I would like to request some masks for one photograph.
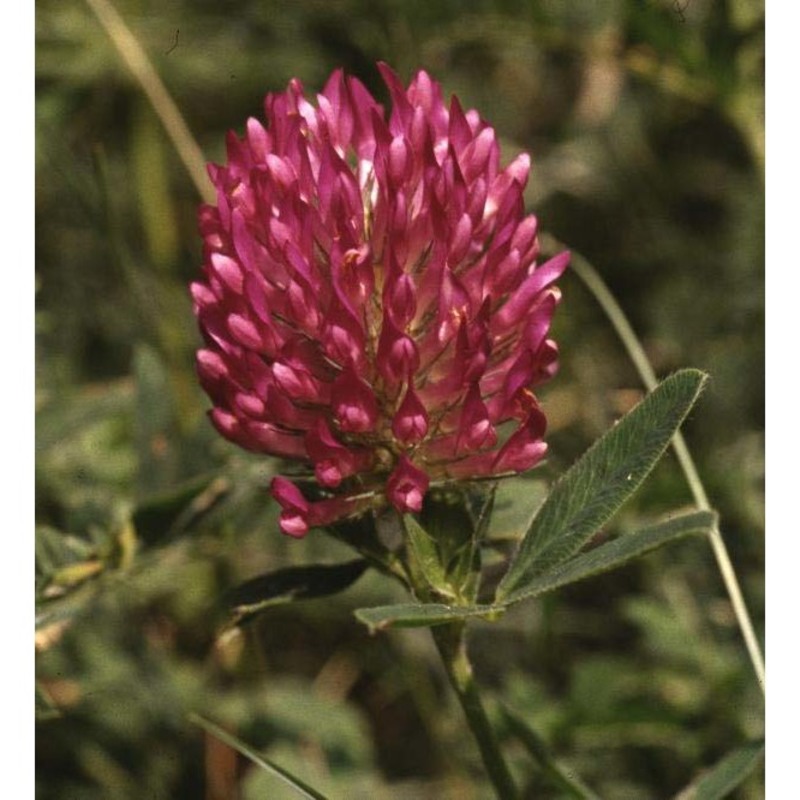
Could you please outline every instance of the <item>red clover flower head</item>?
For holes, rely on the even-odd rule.
[[[419,512],[431,482],[467,479],[528,470],[544,457],[546,420],[532,389],[555,374],[558,348],[546,335],[560,294],[553,284],[567,266],[567,252],[538,265],[537,220],[524,214],[523,192],[531,164],[524,152],[502,170],[496,132],[473,110],[464,111],[455,96],[445,105],[440,86],[421,70],[406,89],[387,65],[379,65],[393,104],[389,118],[361,82],[337,69],[313,104],[295,79],[284,93],[266,96],[266,125],[249,118],[244,139],[229,133],[226,166],[208,165],[217,203],[200,207],[199,219],[204,245],[204,277],[190,287],[205,346],[196,354],[199,377],[214,406],[209,416],[221,434],[246,449],[304,462],[312,467],[324,498],[312,502],[287,478],[274,478],[271,491],[282,508],[281,530],[292,536],[387,502],[400,512]]]

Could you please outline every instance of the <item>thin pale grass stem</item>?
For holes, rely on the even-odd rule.
[[[571,255],[571,269],[590,291],[611,322],[646,387],[651,391],[659,382],[642,345],[619,304],[599,274],[586,258],[572,250]],[[709,535],[710,543],[762,692],[765,692],[765,667],[763,655],[733,566],[719,527],[715,525]],[[705,510],[712,510],[704,487],[683,435],[679,432],[673,437],[672,445],[698,508]],[[566,249],[565,245],[549,235],[540,236],[543,247],[551,251]]]
[[[205,169],[206,159],[177,107],[157,73],[146,53],[130,29],[109,0],[85,0],[95,15],[145,94],[163,125],[199,194],[207,202],[213,202],[214,192]]]

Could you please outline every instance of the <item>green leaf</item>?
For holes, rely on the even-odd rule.
[[[213,723],[196,714],[190,714],[189,719],[212,735],[238,752],[266,771],[271,773],[295,790],[299,796],[316,800],[327,800],[326,797],[283,768],[258,753],[239,739]]]
[[[68,565],[85,561],[92,558],[96,555],[95,548],[90,542],[80,538],[46,525],[38,525],[35,532],[35,554],[37,575],[49,577],[60,569]]]
[[[145,545],[164,544],[172,535],[188,528],[230,492],[230,482],[225,478],[206,474],[193,479],[165,492],[151,495],[137,505],[133,512],[133,520],[137,533]]]
[[[102,420],[123,419],[129,414],[132,406],[133,392],[129,381],[123,380],[91,384],[66,396],[62,391],[46,397],[43,407],[36,414],[36,439],[35,443],[37,460],[53,451],[63,449],[65,442],[75,439]]]
[[[177,473],[177,455],[173,442],[176,422],[175,405],[168,371],[158,352],[148,345],[139,345],[134,352],[133,367],[136,385],[136,447],[138,458],[138,488],[143,495],[155,493],[171,483]]]
[[[71,592],[102,572],[105,567],[94,544],[80,538],[48,526],[37,526],[35,543],[36,557],[36,594],[37,603],[46,604]]]
[[[418,604],[414,603],[401,604],[360,609],[355,612],[356,618],[368,626],[371,634],[392,627],[431,627],[472,617],[482,617],[490,620],[503,614],[505,609],[500,607],[484,606],[452,606],[435,603]]]
[[[474,542],[480,543],[486,539],[493,518],[499,482],[495,482],[484,492],[472,496],[476,504],[475,532],[472,538]]]
[[[471,535],[467,543],[457,554],[454,565],[449,572],[455,579],[459,595],[468,605],[476,602],[480,585],[482,558],[481,544],[485,542],[493,513],[497,483],[492,483],[487,490],[469,493],[467,500],[473,503],[473,521]]]
[[[451,599],[455,596],[448,582],[436,542],[418,522],[410,514],[405,514],[402,518],[408,544],[416,565],[427,583],[438,594]]]
[[[730,753],[709,770],[705,772],[677,795],[674,800],[723,800],[749,776],[759,761],[764,750],[764,741],[759,741],[744,746]]]
[[[419,518],[420,524],[435,544],[435,552],[444,574],[444,585],[439,592],[447,602],[457,599],[472,603],[477,589],[480,556],[477,538],[482,534],[477,530],[483,519],[481,512],[485,510],[487,493],[491,494],[493,486],[453,486],[434,489],[427,494]]]
[[[403,532],[398,515],[394,513],[377,517],[372,514],[365,514],[355,518],[339,520],[325,529],[334,538],[344,543],[366,558],[372,564],[380,567],[383,571],[396,577],[401,574],[405,577],[405,571],[395,551],[402,545]],[[305,496],[311,496],[310,492]]]
[[[524,537],[507,573],[498,587],[498,600],[509,600],[526,593],[528,584],[536,577],[575,554],[639,487],[661,456],[702,390],[707,377],[699,370],[682,370],[667,378],[586,452],[555,484],[537,513]]]
[[[717,513],[710,511],[698,511],[671,518],[634,533],[626,534],[558,565],[533,579],[507,599],[515,603],[616,568],[633,559],[674,540],[690,535],[709,534],[717,521]]]
[[[251,618],[269,607],[299,600],[331,595],[347,588],[361,576],[368,566],[368,561],[361,559],[334,565],[317,565],[285,568],[253,578],[233,589],[226,598],[228,607],[233,617],[231,624],[238,625]]]
[[[716,522],[716,512],[700,511],[686,514],[658,523],[638,532],[624,535],[553,568],[535,578],[522,590],[502,602],[490,605],[454,606],[435,603],[411,603],[361,609],[355,612],[357,618],[368,626],[373,633],[390,627],[428,627],[473,617],[481,617],[490,621],[501,616],[510,605],[615,568],[666,543],[688,535],[708,533]]]

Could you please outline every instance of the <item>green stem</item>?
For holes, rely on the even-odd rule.
[[[471,730],[476,740],[486,769],[499,800],[515,800],[519,795],[503,756],[482,702],[467,653],[465,638],[465,623],[460,622],[430,629],[444,664],[450,682],[457,695]]]
[[[571,269],[590,291],[611,322],[646,387],[651,390],[657,385],[658,381],[651,364],[636,334],[615,298],[593,266],[581,254],[571,251]],[[727,549],[718,526],[714,526],[709,535],[709,540],[761,690],[765,693],[765,668],[763,655]],[[698,508],[711,511],[711,506],[693,459],[682,434],[678,432],[674,436],[672,444]],[[563,244],[550,235],[543,235],[541,239],[544,247],[553,251],[566,248]]]

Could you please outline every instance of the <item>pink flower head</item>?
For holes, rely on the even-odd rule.
[[[204,243],[204,277],[192,286],[193,303],[206,344],[196,357],[200,381],[213,402],[212,420],[222,435],[245,448],[307,463],[328,495],[317,502],[308,501],[292,482],[276,477],[271,490],[281,507],[282,531],[294,536],[386,501],[401,512],[418,512],[431,482],[527,471],[544,457],[545,418],[531,390],[555,374],[558,348],[546,335],[560,294],[554,283],[568,265],[567,252],[538,265],[537,219],[524,213],[523,193],[531,164],[524,153],[502,170],[496,133],[474,110],[464,111],[455,97],[446,105],[439,85],[421,70],[406,89],[388,66],[379,65],[393,105],[388,116],[359,81],[336,70],[315,102],[306,97],[299,80],[265,100],[266,125],[250,118],[243,139],[229,134],[227,165],[209,165],[217,203],[200,207],[199,221]]]

